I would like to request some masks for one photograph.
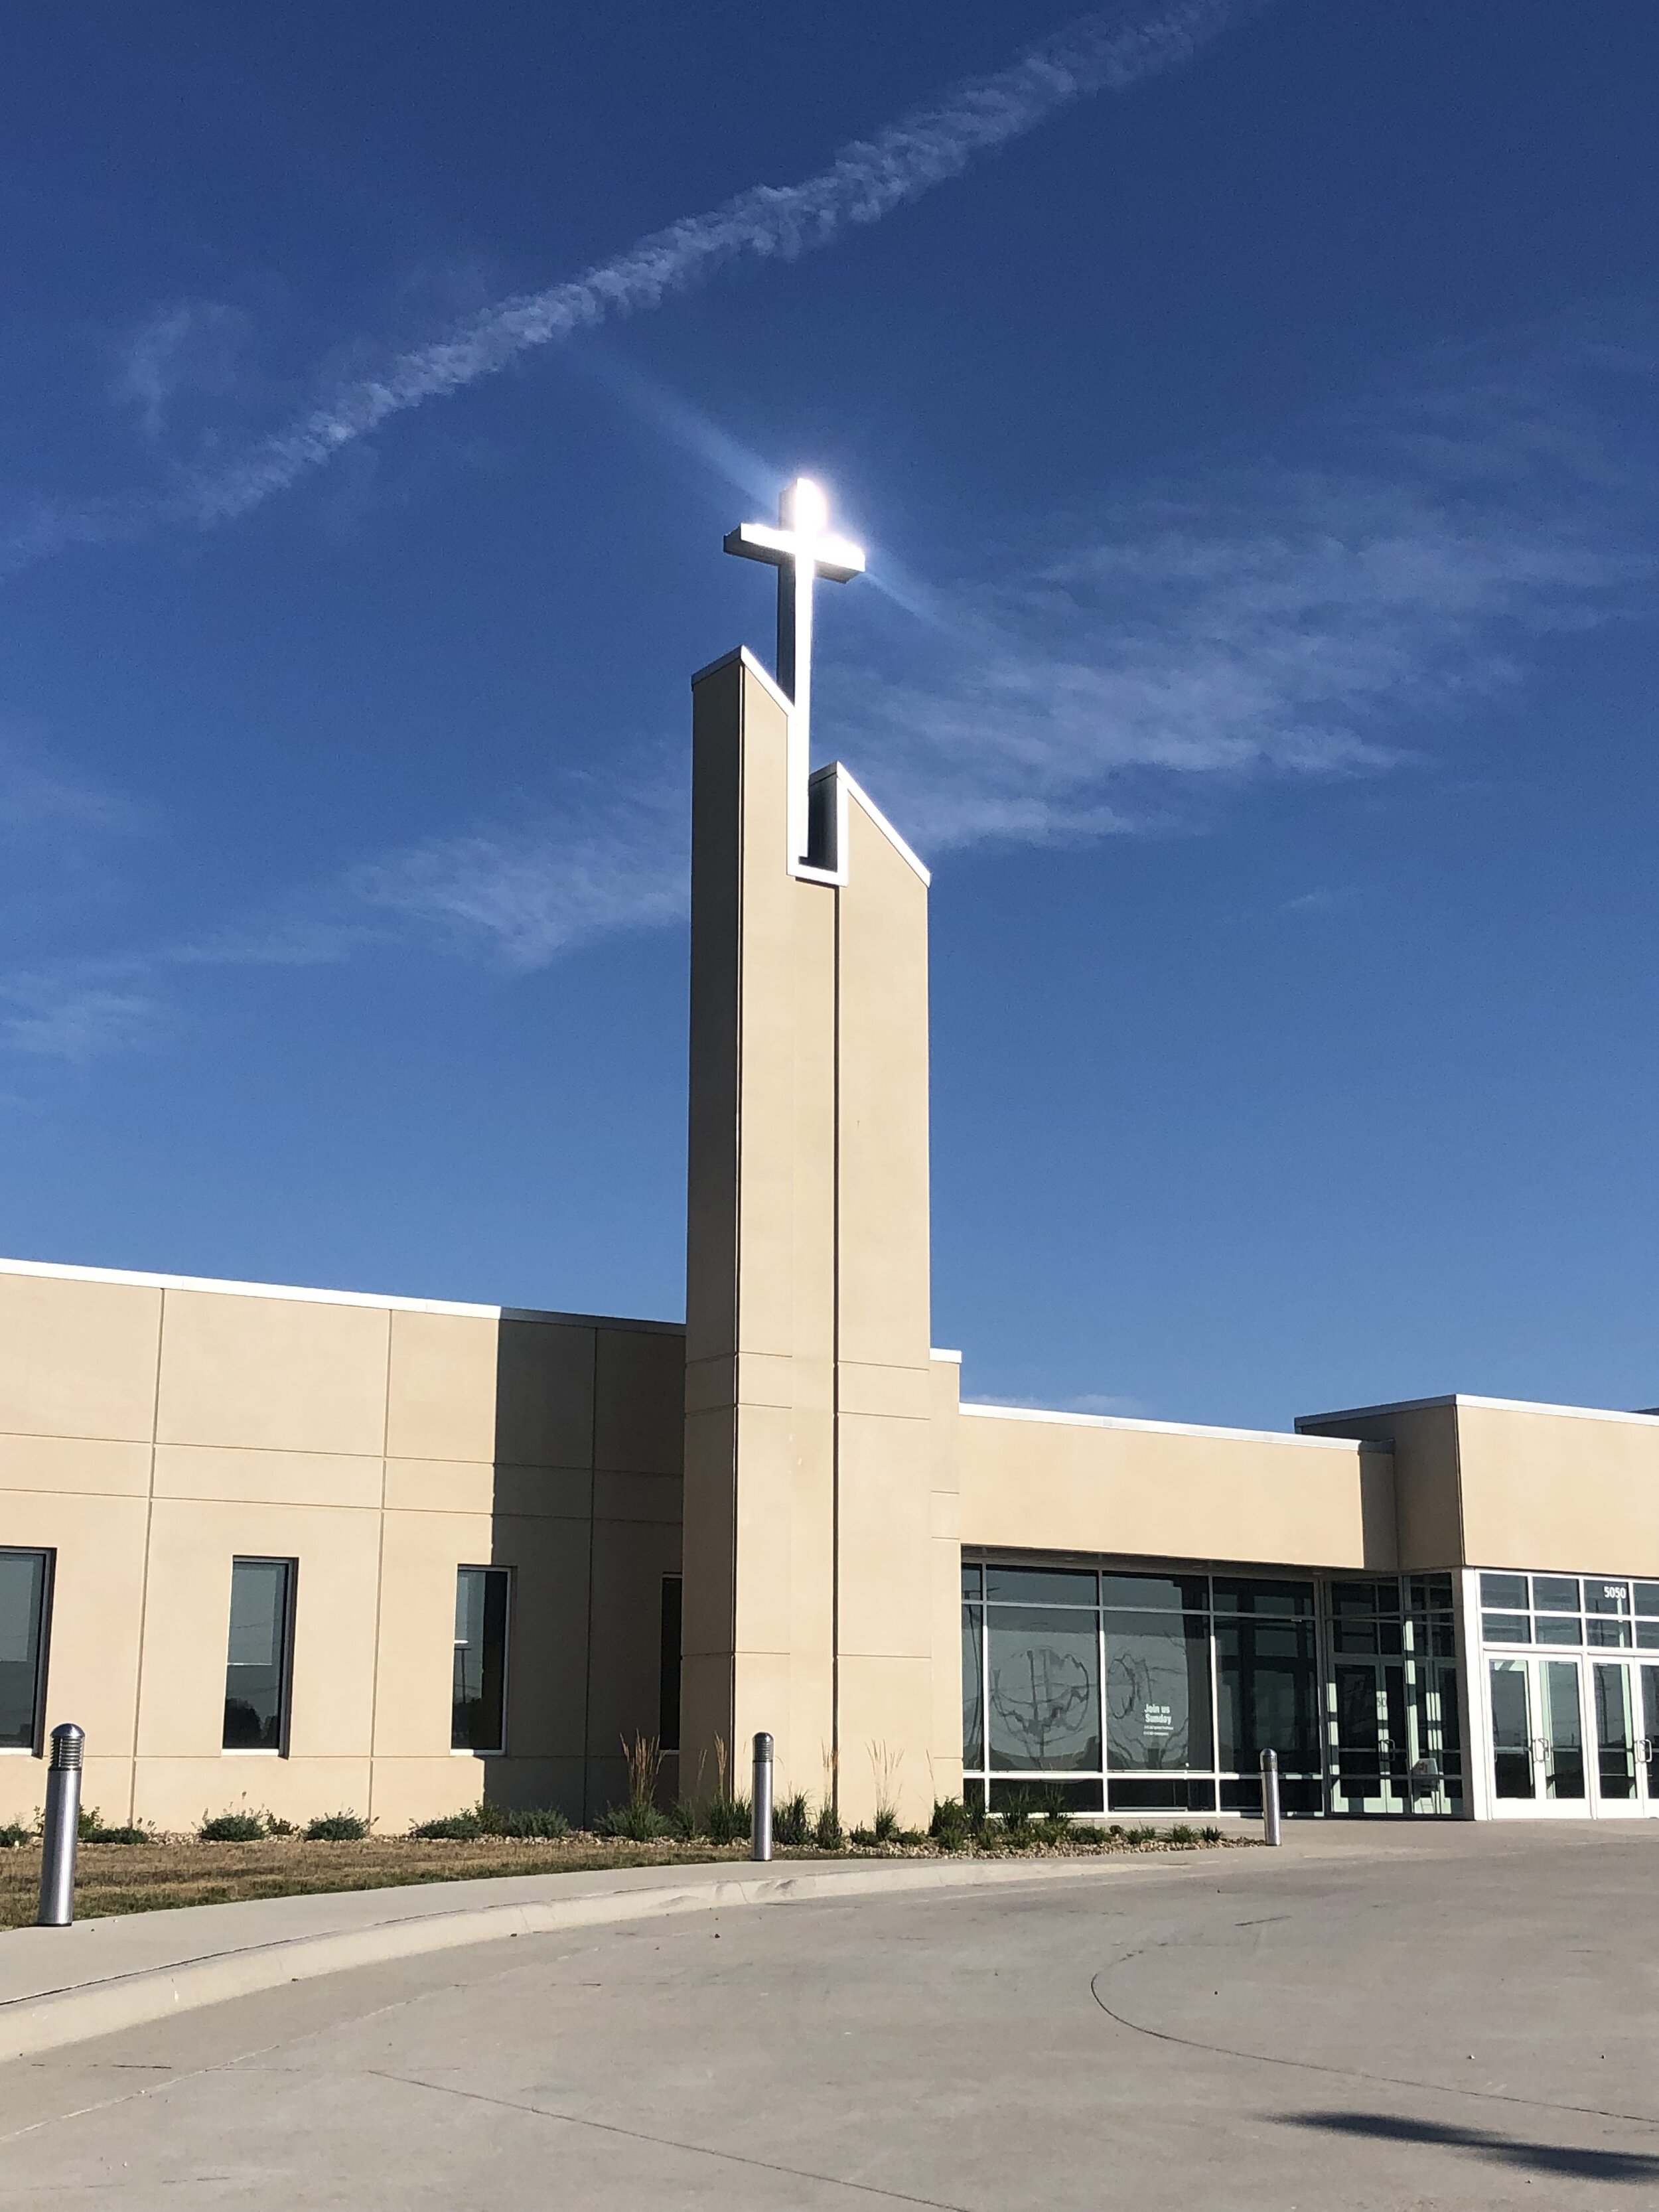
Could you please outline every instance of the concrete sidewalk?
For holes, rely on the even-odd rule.
[[[22,1928],[0,1936],[0,2061],[32,2055],[232,1998],[357,1967],[520,1936],[749,1905],[1132,1877],[1137,1869],[1213,1869],[1219,1853],[1204,1850],[1046,1860],[775,1861],[767,1868],[743,1862],[472,1880],[190,1907],[79,1922],[68,1929]]]
[[[750,1905],[1072,1881],[1132,1880],[1138,1872],[1196,1871],[1238,1863],[1238,1854],[1200,1849],[1062,1859],[777,1860],[766,1869],[745,1861],[482,1879],[312,1894],[79,1921],[68,1929],[20,1929],[0,1935],[0,2063],[168,2017],[185,2010],[349,1969],[520,1936]],[[1525,1853],[1528,1824],[1496,1829],[1463,1822],[1287,1822],[1282,1850],[1249,1854],[1265,1867],[1327,1860]],[[1586,1845],[1614,1825],[1598,1821],[1573,1832]]]

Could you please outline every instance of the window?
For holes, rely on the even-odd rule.
[[[505,1678],[509,1570],[463,1566],[458,1570],[454,1635],[452,1748],[479,1753],[499,1753],[504,1750]]]
[[[962,1637],[963,1761],[965,1772],[972,1775],[984,1770],[983,1596],[983,1569],[970,1563],[963,1566]]]
[[[222,1743],[225,1749],[283,1752],[286,1748],[291,1618],[295,1563],[289,1559],[239,1559],[233,1561],[230,1617]]]
[[[0,1550],[0,1748],[35,1751],[39,1747],[46,1644],[46,1626],[52,1555],[46,1551]]]
[[[1223,1808],[1254,1812],[1261,1806],[1260,1759],[1267,1748],[1277,1752],[1281,1777],[1281,1802],[1286,1810],[1316,1810],[1322,1804],[1322,1755],[1318,1729],[1319,1672],[1311,1584],[1258,1584],[1218,1577],[1214,1584],[1220,1767],[1237,1779],[1222,1782]]]
[[[664,1752],[678,1752],[680,1745],[680,1717],[682,1659],[683,1578],[677,1574],[662,1577],[660,1615],[659,1748]]]
[[[1043,1772],[1100,1771],[1100,1712],[1097,1615],[1092,1600],[1093,1577],[1054,1576],[1055,1585],[1080,1581],[1091,1586],[1088,1604],[1072,1607],[990,1603],[988,1608],[988,1764],[993,1771]],[[1035,1583],[1035,1574],[1004,1577],[1006,1583]],[[998,1589],[995,1571],[987,1577],[994,1600]]]
[[[1659,1634],[1640,1634],[1641,1622],[1632,1623],[1631,1586],[1626,1581],[1555,1575],[1482,1572],[1480,1578],[1483,1637],[1487,1644],[1628,1648],[1633,1641],[1659,1644]],[[1637,1584],[1635,1612],[1641,1615],[1650,1585]]]
[[[1313,1583],[1220,1577],[1179,1568],[1156,1572],[970,1561],[963,1565],[963,1768],[967,1793],[993,1806],[1018,1793],[1044,1802],[1060,1797],[1073,1810],[1252,1811],[1259,1806],[1259,1748],[1270,1744],[1280,1755],[1282,1800],[1288,1810],[1322,1810],[1324,1790],[1319,1750],[1317,1627]],[[1397,1618],[1401,1588],[1391,1584]]]

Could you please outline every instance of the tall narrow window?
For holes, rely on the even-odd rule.
[[[452,1748],[480,1753],[498,1753],[504,1750],[505,1679],[509,1571],[504,1568],[460,1567],[458,1571],[454,1635]]]
[[[0,1550],[0,1748],[36,1750],[40,1739],[41,1694],[44,1677],[45,1628],[52,1556],[45,1551]]]
[[[661,1578],[659,1743],[661,1751],[678,1751],[680,1746],[680,1711],[682,1645],[682,1577],[675,1575]]]
[[[222,1742],[225,1749],[282,1752],[286,1748],[290,1633],[295,1562],[282,1559],[239,1559],[233,1561],[230,1618]]]

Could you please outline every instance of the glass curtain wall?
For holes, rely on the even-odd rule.
[[[963,1620],[964,1788],[997,1805],[1014,1791],[1060,1801],[1072,1811],[1260,1811],[1260,1753],[1278,1752],[1286,1810],[1322,1810],[1321,1679],[1314,1582],[1002,1565],[964,1565]]]

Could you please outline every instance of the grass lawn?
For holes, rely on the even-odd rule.
[[[747,1844],[719,1847],[707,1841],[632,1844],[580,1833],[553,1841],[485,1837],[466,1841],[425,1841],[405,1838],[372,1838],[361,1842],[314,1842],[281,1837],[240,1844],[162,1838],[140,1844],[82,1844],[79,1848],[76,1897],[77,1918],[227,1901],[486,1877],[722,1861],[748,1863]],[[0,1850],[0,1929],[33,1923],[38,1904],[41,1852],[37,1843]],[[1222,1844],[1176,1842],[1139,1829],[1115,1837],[1104,1832],[1077,1843],[1034,1841],[1018,1848],[1020,1856],[1043,1857],[1147,1850],[1232,1848],[1255,1840],[1243,1836]],[[942,1856],[937,1844],[919,1840],[881,1845],[850,1845],[844,1855],[860,1858]],[[778,1859],[809,1862],[829,1855],[804,1848],[778,1850]],[[1015,1848],[1000,1839],[979,1855],[1005,1857]]]

